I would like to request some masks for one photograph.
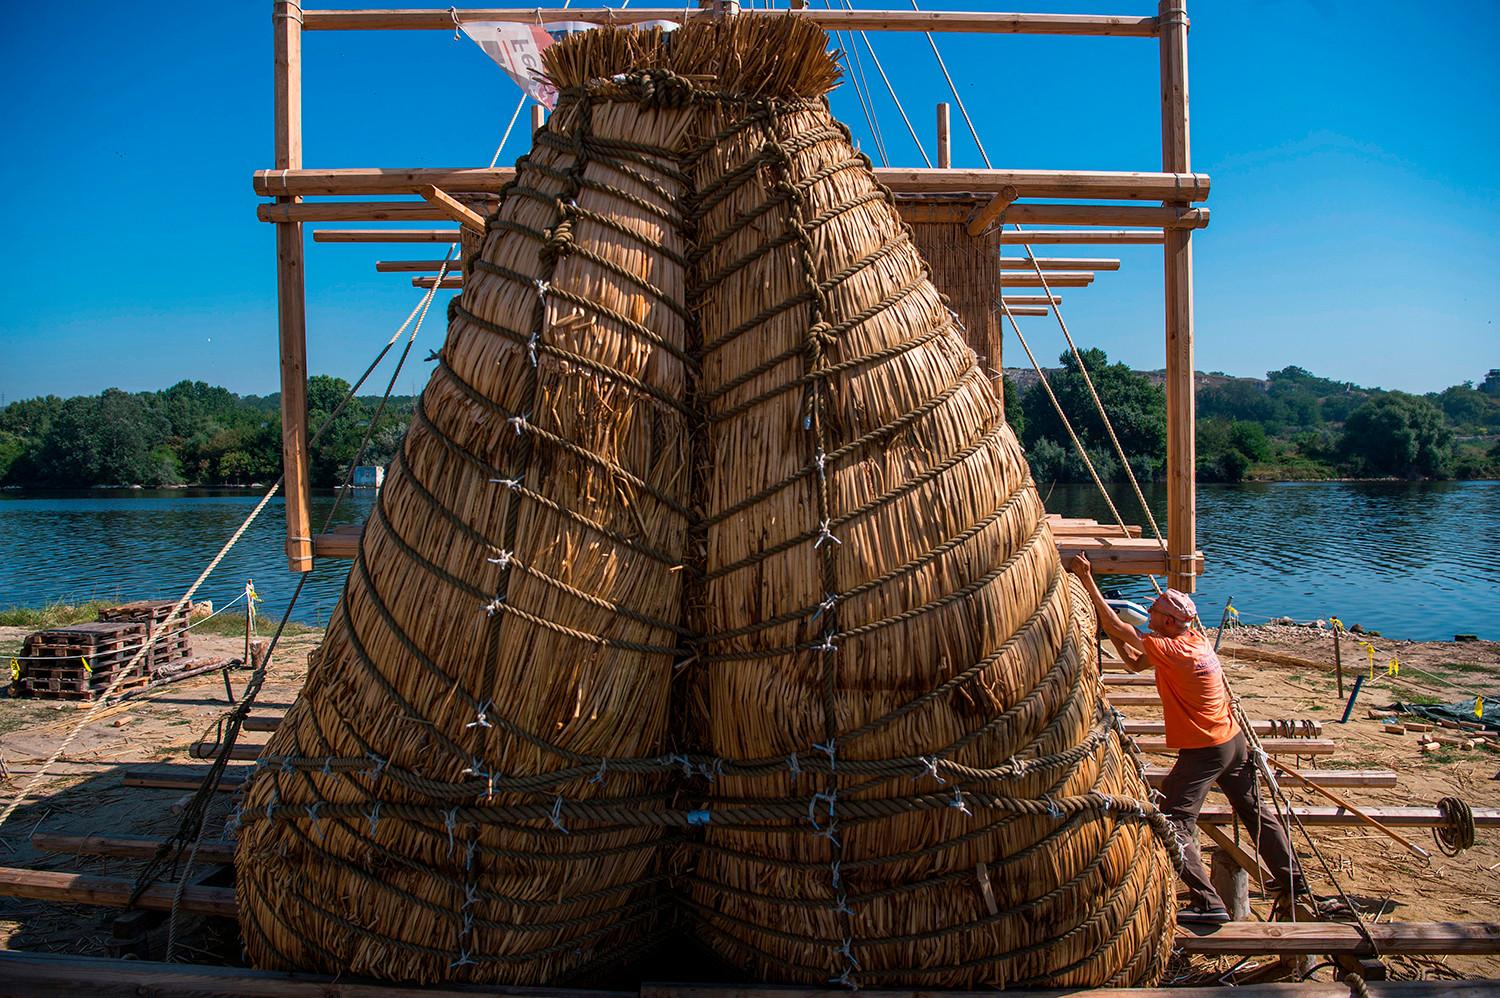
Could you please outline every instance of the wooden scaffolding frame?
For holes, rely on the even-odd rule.
[[[1172,588],[1193,592],[1202,556],[1196,548],[1192,232],[1208,224],[1208,209],[1196,205],[1208,196],[1209,177],[1190,172],[1186,0],[1160,0],[1155,16],[1084,15],[938,11],[811,10],[792,0],[792,11],[739,10],[733,0],[712,0],[699,9],[452,9],[303,10],[295,0],[273,0],[275,100],[275,168],[255,173],[255,192],[273,200],[258,207],[258,218],[275,225],[287,562],[291,571],[311,571],[316,556],[348,556],[347,539],[320,544],[312,535],[306,397],[305,221],[452,221],[498,190],[513,174],[508,169],[304,169],[302,159],[302,36],[305,31],[390,30],[451,31],[463,19],[545,23],[563,20],[615,25],[721,16],[802,16],[829,30],[907,31],[1155,38],[1160,54],[1162,172],[1032,171],[952,169],[944,152],[936,169],[877,169],[881,181],[914,207],[965,212],[971,233],[999,221],[1088,227],[1075,232],[1050,230],[1037,236],[1037,243],[1162,243],[1164,268],[1168,519],[1165,554],[1145,539],[1117,538],[1115,570],[1166,574]],[[435,190],[453,200],[307,202],[308,197],[428,194]],[[1071,201],[1128,201],[1136,204],[1013,202],[1035,198]],[[1026,234],[1005,232],[998,239],[1009,246],[1027,241]],[[968,194],[955,205],[921,204],[936,197],[951,200]]]

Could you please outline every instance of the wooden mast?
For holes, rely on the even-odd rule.
[[[1196,587],[1195,409],[1193,339],[1193,281],[1191,228],[1166,228],[1164,232],[1164,282],[1166,359],[1168,526],[1168,586],[1190,594]],[[1160,0],[1158,11],[1162,121],[1163,170],[1188,172],[1190,161],[1186,0]],[[1167,201],[1165,206],[1187,208],[1186,202]]]
[[[283,465],[287,536],[285,547],[290,571],[307,572],[313,568],[311,529],[306,390],[307,384],[303,225],[297,220],[276,222],[277,272]],[[301,52],[302,10],[293,0],[273,0],[275,159],[277,170],[296,170],[302,167],[301,88]],[[278,196],[275,202],[290,205],[301,201],[297,196]]]
[[[937,165],[939,169],[947,169],[951,167],[950,105],[945,102],[941,102],[936,105]]]

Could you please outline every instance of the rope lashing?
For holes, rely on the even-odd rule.
[[[1449,857],[1454,857],[1473,846],[1475,841],[1475,824],[1472,809],[1465,801],[1455,796],[1446,796],[1437,801],[1437,808],[1445,824],[1432,828],[1434,839],[1440,850]]]

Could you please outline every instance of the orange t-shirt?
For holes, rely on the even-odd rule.
[[[1226,743],[1239,732],[1231,715],[1229,697],[1222,678],[1222,667],[1208,639],[1199,632],[1190,631],[1172,638],[1151,634],[1142,636],[1146,660],[1155,668],[1156,685],[1163,704],[1166,746],[1176,749],[1204,748]]]

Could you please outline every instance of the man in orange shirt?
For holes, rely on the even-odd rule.
[[[1141,635],[1114,612],[1095,583],[1088,558],[1079,553],[1067,567],[1085,583],[1100,622],[1129,671],[1138,672],[1153,668],[1164,714],[1167,747],[1179,750],[1176,763],[1164,780],[1162,809],[1177,831],[1184,855],[1183,879],[1190,892],[1190,904],[1177,916],[1180,923],[1214,924],[1231,920],[1202,863],[1196,820],[1212,784],[1217,783],[1244,824],[1274,879],[1269,886],[1287,899],[1305,892],[1305,884],[1286,834],[1269,807],[1260,801],[1256,769],[1245,736],[1232,716],[1230,698],[1217,655],[1205,634],[1190,627],[1197,611],[1190,597],[1169,588],[1150,606],[1149,633]]]

